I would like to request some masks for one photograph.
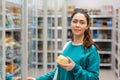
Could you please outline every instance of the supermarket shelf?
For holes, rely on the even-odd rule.
[[[114,28],[110,27],[90,27],[91,30],[112,30]]]
[[[19,28],[7,28],[4,30],[9,31],[21,31],[21,28],[17,27]]]
[[[111,54],[111,51],[98,51],[100,55],[101,54]]]
[[[111,14],[110,16],[108,15],[107,15],[90,15],[90,18],[112,18]]]
[[[111,67],[113,65],[110,63],[100,63],[100,66],[105,67]]]
[[[110,39],[93,39],[94,42],[112,42],[112,40]]]

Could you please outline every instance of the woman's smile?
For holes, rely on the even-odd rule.
[[[82,30],[78,29],[74,29],[75,32],[80,32]]]

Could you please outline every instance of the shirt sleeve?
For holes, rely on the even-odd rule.
[[[36,78],[36,80],[53,80],[54,75],[56,71],[56,69],[54,69],[54,70],[49,73],[48,73],[44,75],[42,75]]]
[[[53,80],[53,78],[55,74],[57,68],[51,72],[41,76],[37,77],[36,80]],[[66,43],[65,44],[63,48],[63,50],[64,50],[71,41],[70,41]]]
[[[73,74],[75,78],[75,80],[80,80],[78,79],[87,80],[99,80],[99,70],[100,58],[97,50],[94,46],[92,49],[93,50],[89,50],[91,51],[90,54],[88,55],[87,62],[87,67],[88,68],[84,69],[78,64],[75,64],[75,66],[72,70]]]
[[[67,46],[68,46],[71,41],[68,41],[68,43],[67,41],[63,47],[62,51],[64,51]]]

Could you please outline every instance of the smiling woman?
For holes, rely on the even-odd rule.
[[[52,80],[54,79],[54,75],[57,80],[99,80],[99,66],[100,60],[99,56],[98,51],[92,39],[90,28],[89,19],[90,21],[89,16],[86,11],[86,10],[76,8],[78,9],[75,9],[71,17],[71,25],[72,35],[71,41],[70,41],[65,44],[61,55],[65,57],[69,60],[69,62],[64,64],[58,63],[57,68],[56,68],[52,71],[49,73],[38,77],[36,80]],[[35,78],[30,78],[27,80],[31,79],[32,80]]]
[[[76,8],[74,11],[74,12],[71,17],[71,23],[72,35],[71,39],[72,37],[72,41],[75,37],[79,38],[80,39],[84,42],[82,42],[85,48],[86,48],[93,44],[92,35],[91,37],[90,23],[90,18],[88,14],[87,15],[87,10]],[[78,32],[79,30],[79,33],[76,33],[79,35],[81,36],[79,36],[75,36],[75,32]],[[76,40],[80,41],[78,39]],[[82,39],[81,38],[83,38],[85,39]],[[79,37],[82,37],[80,38]]]
[[[71,26],[72,32],[74,35],[74,37],[79,38],[79,37],[84,38],[84,31],[88,29],[86,28],[88,28],[86,19],[84,15],[80,13],[77,13],[73,18],[71,21]],[[82,41],[81,42],[82,44]]]

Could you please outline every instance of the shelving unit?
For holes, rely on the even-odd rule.
[[[101,50],[99,52],[101,61],[100,59],[100,63],[101,62],[100,66],[103,67],[111,67],[112,65],[112,26],[113,28],[112,23],[112,17],[110,16],[106,16],[102,15],[104,16],[100,15],[102,16],[98,16],[92,17],[91,15],[91,24],[92,22],[91,26],[93,26],[91,28],[94,42],[98,45]]]
[[[120,18],[120,8],[116,8],[115,13],[115,23],[114,34],[115,32],[114,40],[115,38],[114,45],[114,53],[115,53],[114,57],[114,61],[115,65],[114,63],[115,67],[114,65],[114,70],[118,78],[118,80],[120,80],[120,57],[119,59],[120,55],[120,39],[119,34],[120,36],[120,29],[119,31],[120,27],[120,22],[119,24]]]
[[[69,1],[63,0],[62,1],[61,5],[59,2],[61,0],[28,0],[28,14],[28,46],[28,56],[26,56],[28,60],[28,76],[38,77],[40,75],[44,73],[46,73],[52,70],[56,67],[56,57],[60,54],[62,53],[62,49],[64,44],[68,41],[70,40],[71,31],[70,26],[70,16],[75,6],[71,6],[67,5],[67,3]],[[9,74],[14,77],[23,75],[22,74],[22,55],[23,55],[27,54],[26,52],[22,53],[22,17],[22,0],[1,0],[0,3],[0,80],[4,80],[3,76],[4,77]],[[116,29],[113,25],[113,7],[108,5],[107,5],[99,9],[87,9],[91,11],[89,12],[91,19],[91,29],[94,42],[99,46],[101,50],[99,52],[101,60],[101,62],[100,66],[103,67],[114,67],[115,72],[117,75],[119,80],[120,80],[120,37],[119,39],[120,31],[120,15],[120,9],[118,9],[117,17],[115,19],[117,23],[116,24]],[[3,6],[3,2],[5,2],[6,6]],[[1,65],[3,64],[6,63],[6,65],[2,66]],[[7,71],[4,73],[3,69]],[[5,10],[5,12],[2,11]],[[47,5],[50,4],[52,5]],[[6,67],[9,66],[8,68]]]
[[[3,23],[2,25],[3,21],[3,16],[2,3],[4,2],[0,1],[0,80],[2,80],[4,78],[2,77],[4,72],[3,71],[4,67],[3,69],[4,65],[3,67],[3,54],[2,50],[3,52],[3,46],[2,48],[3,43],[2,45],[3,40],[2,42],[3,38],[3,31],[4,33],[3,28]]]
[[[30,21],[29,30],[30,31],[29,38],[30,36],[29,41],[31,45],[29,52],[29,58],[27,59],[31,60],[29,64],[29,71],[33,70],[35,71],[31,74],[28,74],[28,75],[37,77],[38,76],[41,74],[48,72],[52,70],[56,67],[56,58],[60,53],[61,55],[63,44],[64,44],[63,37],[63,21],[61,20],[64,20],[63,13],[61,12],[65,12],[60,8],[57,8],[59,6],[55,4],[59,4],[58,1],[48,0],[41,0],[41,4],[38,8],[38,2],[38,0],[31,4],[33,5],[37,5],[29,11],[34,11],[30,13],[32,14],[30,15],[29,16],[29,23]],[[49,6],[45,6],[48,4],[53,4],[54,6],[55,7]],[[55,8],[56,7],[56,10]]]
[[[12,0],[12,2],[9,0],[1,0],[0,3],[0,80],[9,80],[13,79],[18,76],[21,76],[21,68],[22,54],[21,45],[22,47],[22,42],[21,38],[22,34],[22,18],[21,14],[22,16],[21,10],[22,12],[21,5],[21,0],[16,0],[20,3],[16,3],[15,0]]]
[[[119,37],[120,33],[120,9],[119,7],[118,18],[118,23],[119,21],[118,26],[118,51],[119,63],[119,67],[118,65],[119,71],[118,70],[119,74],[118,76],[119,76],[118,80],[120,80],[120,35]]]
[[[9,79],[10,77],[7,77],[11,75],[11,78],[13,77],[20,76],[21,74],[21,62],[22,58],[21,54],[22,56],[21,49],[21,36],[22,30],[21,15],[21,11],[20,7],[21,9],[20,5],[21,6],[19,2],[19,4],[8,1],[4,2],[6,3],[5,8],[6,6],[6,12],[5,19],[6,17],[5,27],[6,25],[5,30],[5,46],[6,46],[5,48],[6,52],[5,50],[6,54],[5,53],[6,57],[5,62],[6,70],[5,68],[6,72],[6,79]]]

